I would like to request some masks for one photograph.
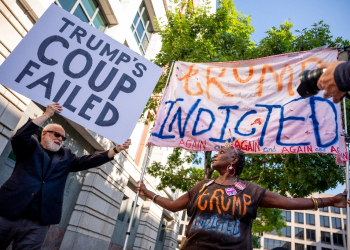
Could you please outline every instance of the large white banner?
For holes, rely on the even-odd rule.
[[[176,62],[174,68],[168,88],[158,111],[156,123],[148,144],[159,146],[178,147],[193,151],[210,151],[219,150],[227,141],[231,142],[229,128],[237,146],[247,153],[259,154],[264,153],[331,153],[338,155],[338,164],[348,160],[343,132],[340,105],[336,105],[330,100],[324,99],[322,90],[317,96],[306,99],[301,98],[296,90],[300,82],[298,77],[300,72],[306,69],[315,69],[317,62],[326,61],[336,61],[338,52],[333,48],[288,54],[252,60],[220,63],[202,63]]]
[[[111,140],[120,144],[129,138],[163,70],[125,46],[57,6],[53,3],[0,67],[0,83],[25,96],[45,106],[56,101],[63,106],[62,115],[75,122]]]

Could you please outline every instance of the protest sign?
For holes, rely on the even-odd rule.
[[[52,4],[0,67],[0,83],[17,92],[45,106],[56,101],[63,106],[62,115],[75,122],[119,144],[123,143],[131,134],[163,70],[130,49],[54,4]]]
[[[317,62],[326,61],[336,61],[338,52],[333,48],[304,52],[287,54],[252,60],[232,62],[214,63],[200,63],[176,62],[174,68],[169,85],[157,114],[157,120],[148,144],[159,146],[178,147],[193,151],[210,151],[219,150],[227,141],[231,142],[229,128],[232,132],[234,144],[249,154],[280,153],[330,153],[338,155],[338,160],[343,162],[348,160],[342,126],[340,105],[335,105],[332,101],[323,98],[323,90],[316,96],[306,99],[301,98],[296,91],[299,84],[299,73],[307,69],[315,69]]]

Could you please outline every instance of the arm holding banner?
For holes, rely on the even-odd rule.
[[[52,103],[54,104],[47,105],[46,110],[43,115],[40,116],[35,119],[32,120],[32,122],[38,126],[42,126],[46,121],[54,115],[54,113],[61,113],[62,109],[62,106],[58,103]]]
[[[136,192],[140,191],[140,194],[147,197],[155,202],[160,206],[170,211],[175,212],[180,211],[186,209],[189,202],[189,195],[190,194],[186,193],[174,201],[167,198],[162,197],[158,196],[153,192],[147,189],[142,180],[137,182],[140,186],[136,187]]]
[[[131,145],[131,139],[126,139],[128,140],[124,142],[123,145],[121,145],[117,144],[114,148],[111,148],[108,152],[108,157],[111,158],[118,153],[129,148],[129,145]]]
[[[300,210],[313,209],[331,206],[342,208],[346,208],[347,189],[342,193],[332,197],[318,198],[297,198],[289,199],[285,197],[267,190],[259,203],[259,207],[268,208],[276,208],[288,210]],[[350,200],[347,202],[350,203]]]

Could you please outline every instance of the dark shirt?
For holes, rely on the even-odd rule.
[[[342,63],[337,66],[334,72],[334,79],[340,91],[346,92],[350,91],[350,61],[347,62],[343,63]]]
[[[188,193],[190,199],[187,208],[188,217],[191,217],[186,233],[186,239],[181,249],[186,250],[230,250],[234,249],[245,250],[252,250],[252,225],[253,221],[256,217],[258,205],[266,190],[258,185],[250,182],[238,179],[238,181],[244,184],[245,188],[243,191],[236,189],[237,193],[236,195],[229,196],[225,189],[234,187],[213,183],[200,192],[204,184],[208,183],[211,180],[204,180],[195,185]]]
[[[30,220],[36,220],[34,221],[40,220],[41,210],[42,193],[42,189],[40,189],[34,197],[23,213],[22,216],[23,217]],[[54,152],[44,149],[45,153],[46,152],[50,159],[50,162],[48,167],[46,171],[47,172],[49,169],[50,168],[53,157],[56,152]],[[43,172],[43,176],[47,175],[44,173]]]

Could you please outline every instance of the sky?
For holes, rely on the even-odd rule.
[[[273,26],[277,28],[285,21],[290,18],[294,24],[293,32],[296,36],[297,34],[296,30],[301,30],[305,28],[311,28],[313,24],[323,20],[326,24],[330,25],[331,34],[333,38],[342,37],[350,41],[350,16],[349,12],[350,8],[350,0],[233,0],[233,2],[236,6],[236,9],[246,15],[250,15],[252,20],[252,24],[255,28],[255,32],[252,36],[252,39],[257,43],[264,37],[266,36],[265,32]],[[343,193],[346,185],[338,185],[337,188],[328,190],[324,193],[333,194]]]
[[[349,13],[350,7],[350,0],[233,0],[233,2],[236,6],[236,9],[246,15],[250,15],[252,19],[252,24],[255,28],[255,32],[252,36],[253,40],[257,43],[266,35],[265,32],[273,26],[277,28],[285,21],[290,18],[294,24],[293,32],[296,34],[295,30],[301,30],[304,28],[311,28],[313,24],[323,20],[326,24],[330,25],[330,31],[334,38],[340,36],[350,41],[350,17]]]
[[[350,41],[350,16],[349,12],[350,8],[350,0],[233,0],[233,2],[236,6],[236,9],[246,15],[250,15],[252,20],[252,26],[256,27],[252,39],[257,43],[266,35],[266,31],[273,26],[277,28],[285,21],[290,18],[294,25],[293,32],[296,36],[298,33],[294,30],[301,30],[305,28],[311,28],[314,23],[317,23],[322,20],[330,26],[331,35],[335,38],[338,37],[342,37]],[[326,191],[326,193],[337,194],[344,191],[346,185],[338,185],[337,188]]]

